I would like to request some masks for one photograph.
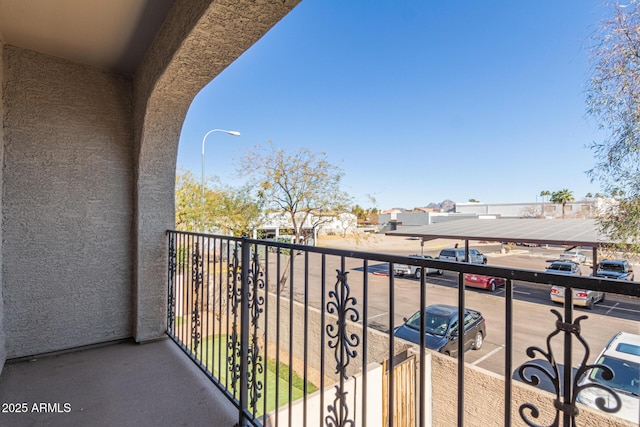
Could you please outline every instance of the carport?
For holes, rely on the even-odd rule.
[[[593,273],[597,268],[597,250],[600,245],[614,243],[605,235],[599,232],[599,226],[596,220],[592,219],[458,219],[429,225],[417,226],[406,226],[394,231],[390,231],[384,234],[392,236],[417,237],[421,239],[421,246],[426,241],[441,238],[465,240],[465,258],[468,262],[469,240],[523,243],[563,245],[569,249],[579,246],[591,247],[593,256]]]

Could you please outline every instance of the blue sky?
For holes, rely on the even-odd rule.
[[[205,172],[208,177],[217,176],[225,184],[234,185],[240,182],[235,168],[246,149],[272,140],[276,146],[293,152],[300,147],[327,154],[328,159],[344,171],[343,188],[363,207],[372,207],[369,196],[373,196],[379,209],[398,207],[412,208],[448,199],[463,203],[472,197],[483,202],[533,202],[541,190],[571,189],[577,199],[600,190],[584,173],[595,163],[588,144],[603,137],[592,118],[586,115],[585,92],[589,74],[590,37],[607,12],[601,0],[474,1],[305,0],[196,96],[183,125],[178,154],[178,169],[190,169],[197,178],[201,173],[201,141],[208,129],[219,128],[241,131],[240,138],[214,132],[206,140]]]

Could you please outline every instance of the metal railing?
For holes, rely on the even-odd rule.
[[[465,377],[478,374],[465,363],[465,331],[457,342],[457,359],[437,356],[425,348],[425,323],[421,321],[418,346],[393,336],[399,316],[410,315],[398,302],[404,295],[392,273],[395,264],[415,265],[421,267],[418,289],[413,290],[412,304],[423,308],[433,301],[424,272],[434,268],[457,274],[456,300],[459,314],[465,311],[467,290],[464,279],[466,274],[505,278],[503,308],[504,320],[504,367],[501,388],[502,413],[494,415],[493,424],[509,426],[516,421],[523,425],[574,425],[579,413],[576,396],[584,387],[577,383],[581,376],[596,365],[588,365],[589,347],[581,335],[581,323],[587,316],[575,316],[571,301],[573,288],[639,297],[639,283],[549,274],[541,272],[365,252],[349,251],[243,238],[173,231],[168,231],[168,298],[167,333],[238,408],[239,425],[302,426],[437,425],[434,402],[445,392],[432,383],[433,356],[439,364],[455,364],[455,385],[454,424],[462,426],[472,401],[465,401]],[[514,281],[565,287],[564,311],[551,310],[556,317],[555,330],[548,331],[547,349],[531,346],[526,350],[529,357],[542,356],[547,364],[526,363],[514,368]],[[536,386],[544,376],[554,385],[548,408],[539,408],[529,400],[517,405],[518,415],[512,413],[520,394],[520,386],[513,383],[514,372],[518,372],[522,382]],[[409,385],[399,368],[407,351],[415,355],[415,383]],[[550,343],[556,335],[562,337],[562,360],[557,360]],[[576,364],[574,359],[576,342],[583,347],[584,357]],[[609,391],[618,401],[610,411],[619,409],[620,404],[615,392]],[[411,399],[412,409],[400,408]],[[375,370],[378,364],[385,364],[388,368]],[[559,364],[573,369],[558,369]]]

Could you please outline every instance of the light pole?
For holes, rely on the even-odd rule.
[[[201,199],[202,206],[201,219],[201,232],[204,232],[205,218],[205,142],[208,135],[215,132],[221,132],[226,133],[233,136],[240,136],[240,132],[236,131],[232,131],[221,129],[212,129],[205,134],[202,141],[202,169],[201,192],[202,190]]]

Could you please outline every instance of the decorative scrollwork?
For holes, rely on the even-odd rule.
[[[264,298],[258,291],[265,288],[264,275],[259,260],[259,256],[256,250],[252,256],[251,268],[249,270],[247,280],[248,292],[247,296],[250,316],[250,325],[253,329],[252,337],[250,347],[248,350],[248,369],[247,374],[249,393],[249,405],[255,415],[257,408],[258,401],[262,395],[263,386],[261,374],[264,372],[263,359],[260,350],[257,331],[258,327],[259,316],[263,312]]]
[[[242,360],[241,355],[240,338],[238,334],[238,324],[239,310],[241,299],[241,287],[237,284],[242,282],[239,258],[239,245],[235,244],[229,265],[228,300],[232,317],[232,323],[230,340],[227,345],[231,352],[228,361],[231,383],[234,391],[238,389],[238,382],[241,376],[241,366]]]
[[[203,258],[200,249],[200,245],[198,240],[195,240],[193,245],[192,262],[192,281],[194,288],[193,308],[191,316],[191,328],[192,348],[193,352],[197,354],[197,350],[201,338],[200,331],[201,319],[200,321],[199,302],[201,289],[203,281]]]
[[[228,358],[228,364],[230,372],[230,378],[232,387],[234,391],[235,396],[238,389],[238,382],[241,377],[241,351],[240,340],[238,335],[235,329],[231,334],[230,340],[228,341],[227,345],[230,352]]]
[[[337,280],[334,286],[334,290],[329,292],[329,298],[335,299],[327,303],[327,312],[331,314],[336,314],[338,318],[336,324],[330,324],[326,326],[326,331],[330,339],[328,342],[329,347],[335,350],[334,355],[336,362],[336,371],[342,378],[347,379],[346,369],[352,358],[356,357],[358,353],[355,349],[360,343],[360,337],[354,333],[350,334],[347,331],[347,320],[354,322],[359,321],[359,312],[354,308],[357,302],[355,297],[350,296],[350,288],[347,282],[347,272],[337,270]]]
[[[555,330],[546,338],[547,351],[535,346],[527,348],[526,354],[533,360],[538,352],[548,363],[548,367],[531,362],[527,362],[518,368],[518,375],[525,383],[536,386],[540,383],[542,376],[546,377],[553,385],[556,397],[554,401],[555,417],[549,427],[558,426],[561,414],[570,416],[571,424],[575,426],[575,417],[579,412],[576,403],[577,396],[582,391],[589,388],[594,388],[605,390],[615,398],[616,404],[613,408],[604,408],[604,398],[596,398],[596,404],[599,408],[608,412],[617,412],[621,406],[620,400],[616,393],[601,384],[587,383],[578,386],[579,381],[588,370],[596,368],[603,370],[603,378],[608,379],[613,378],[613,373],[609,367],[599,364],[587,365],[590,352],[588,344],[580,334],[581,330],[580,322],[588,318],[587,316],[580,316],[571,323],[565,323],[561,314],[555,310],[550,311],[557,317]],[[561,390],[561,374],[551,344],[552,338],[562,332],[574,335],[584,348],[583,358],[575,374],[571,366],[565,366],[563,372],[564,377],[570,376],[572,393],[569,401],[563,401]],[[526,424],[532,427],[540,427],[530,419],[528,415],[535,419],[539,418],[540,412],[536,406],[530,403],[525,403],[519,407],[520,416]]]
[[[249,349],[248,356],[248,366],[249,368],[247,372],[249,399],[249,406],[254,414],[256,414],[258,409],[257,407],[259,399],[261,398],[264,386],[262,380],[264,371],[263,358],[260,353],[258,345],[254,342]]]
[[[169,237],[168,260],[168,295],[167,318],[167,329],[172,332],[173,332],[175,324],[175,282],[177,267],[177,255],[175,238],[175,234],[170,233]]]
[[[336,384],[336,396],[332,405],[327,406],[329,414],[325,418],[325,423],[327,427],[355,427],[354,421],[348,419],[349,415],[349,409],[346,403],[346,395],[348,394],[345,390]]]
[[[251,327],[257,328],[259,317],[263,311],[262,307],[264,304],[264,297],[258,293],[259,290],[263,290],[265,287],[264,275],[259,260],[259,256],[257,252],[253,252],[251,269],[249,271],[247,283],[249,291],[248,298],[248,304],[250,312]]]

